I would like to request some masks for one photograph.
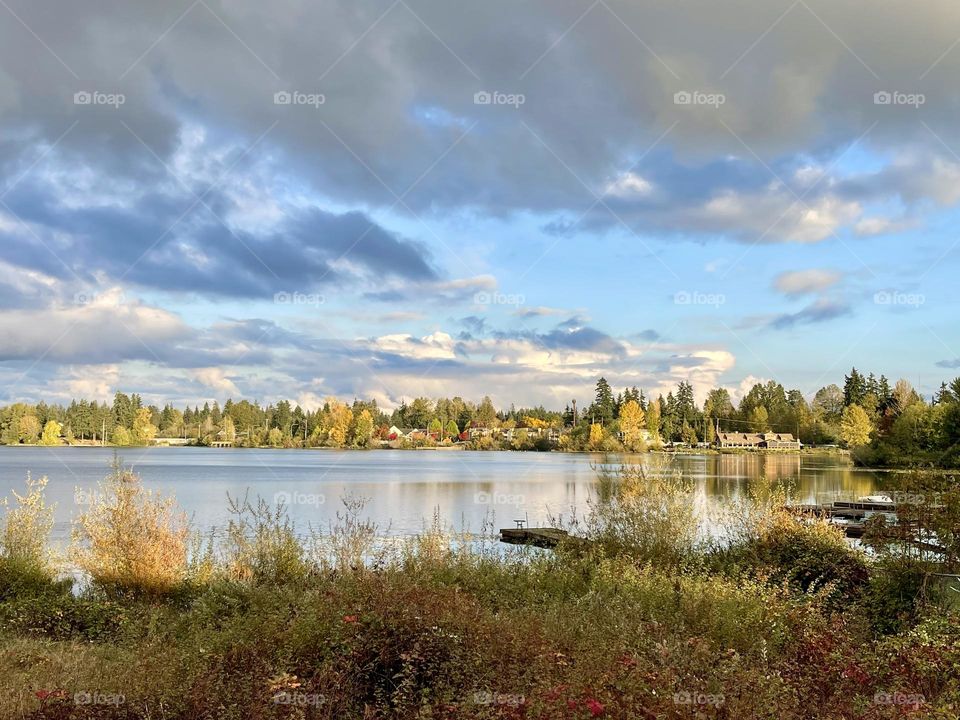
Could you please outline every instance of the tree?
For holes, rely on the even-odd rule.
[[[595,416],[597,420],[604,424],[608,423],[614,419],[616,405],[610,385],[602,376],[596,383],[596,393],[594,407]]]
[[[755,432],[765,432],[768,430],[769,420],[767,409],[763,406],[757,406],[750,414],[751,429]]]
[[[267,435],[267,444],[271,447],[280,447],[283,445],[284,433],[278,428],[271,428]]]
[[[844,409],[841,419],[840,430],[840,437],[847,447],[852,448],[860,447],[869,443],[873,427],[869,417],[865,410],[858,405],[850,405]]]
[[[321,425],[326,436],[326,445],[341,448],[346,445],[350,428],[353,418],[353,414],[347,405],[331,398],[328,402],[328,409]]]
[[[650,433],[650,439],[654,444],[659,445],[660,441],[660,436],[661,404],[660,400],[656,399],[649,402],[647,409],[646,419],[648,432]]]
[[[851,370],[850,375],[845,377],[845,381],[843,390],[844,398],[844,405],[849,406],[855,404],[860,405],[868,391],[867,382],[863,375],[854,367]]]
[[[236,433],[234,421],[228,414],[222,417],[221,428],[221,435],[223,441],[230,442],[234,442],[236,438]]]
[[[452,419],[447,422],[446,430],[447,436],[451,438],[455,438],[459,436],[460,432],[459,428],[455,420]]]
[[[138,445],[149,445],[157,433],[157,427],[151,423],[151,411],[147,408],[141,408],[136,411],[133,423],[133,429],[132,440]]]
[[[830,422],[838,422],[844,406],[844,392],[835,384],[831,384],[818,390],[814,397],[812,405],[815,416],[820,419]]]
[[[39,444],[45,446],[57,446],[61,444],[61,437],[62,426],[56,420],[49,420],[44,427],[41,439]]]
[[[631,399],[624,403],[620,412],[620,427],[623,434],[623,443],[626,450],[634,452],[639,452],[645,450],[645,444],[643,434],[645,419],[645,414],[636,400]]]
[[[36,442],[41,433],[41,427],[40,422],[36,416],[32,414],[28,414],[23,416],[19,419],[18,428],[19,430],[18,435],[18,441],[28,444],[32,444]]]
[[[604,437],[603,427],[598,423],[591,424],[588,442],[589,448],[597,450],[602,448]]]
[[[351,432],[351,441],[354,446],[359,447],[367,447],[373,434],[374,424],[373,418],[371,413],[368,409],[364,408],[354,417],[354,423]]]
[[[130,446],[132,443],[131,432],[121,425],[117,425],[114,429],[111,439],[113,444],[119,446]]]

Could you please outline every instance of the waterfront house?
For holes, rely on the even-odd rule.
[[[800,443],[791,433],[775,433],[771,432],[761,433],[721,432],[717,436],[715,443],[718,448],[777,449],[800,449]]]

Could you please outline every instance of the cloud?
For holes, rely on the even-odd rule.
[[[209,368],[202,368],[191,371],[191,375],[194,379],[215,392],[218,397],[240,397],[241,393],[239,389],[233,381],[227,377],[225,371],[221,368],[211,367]]]
[[[788,329],[798,325],[816,324],[825,322],[851,314],[852,310],[849,305],[825,298],[819,298],[796,313],[787,313],[776,316],[768,322],[768,327],[778,330]]]
[[[799,271],[790,271],[779,274],[774,281],[774,289],[788,296],[798,296],[808,294],[822,293],[839,283],[843,276],[841,272],[823,269],[812,269]]]

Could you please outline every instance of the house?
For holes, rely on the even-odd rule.
[[[722,432],[717,435],[715,443],[718,448],[744,448],[767,449],[800,449],[800,442],[789,433],[742,433]]]
[[[789,433],[764,433],[764,447],[771,449],[800,449],[801,444],[799,440]]]
[[[393,441],[406,439],[411,440],[417,437],[426,437],[426,430],[411,428],[399,428],[396,426],[391,426],[387,433],[387,439]]]
[[[759,433],[734,433],[722,432],[717,434],[716,441],[717,447],[724,448],[758,448],[762,447],[763,439],[763,434]]]

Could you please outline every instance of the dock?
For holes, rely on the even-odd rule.
[[[533,546],[548,549],[552,549],[561,543],[573,543],[586,546],[590,541],[570,535],[566,530],[547,527],[517,527],[500,529],[500,541],[508,544]]]

